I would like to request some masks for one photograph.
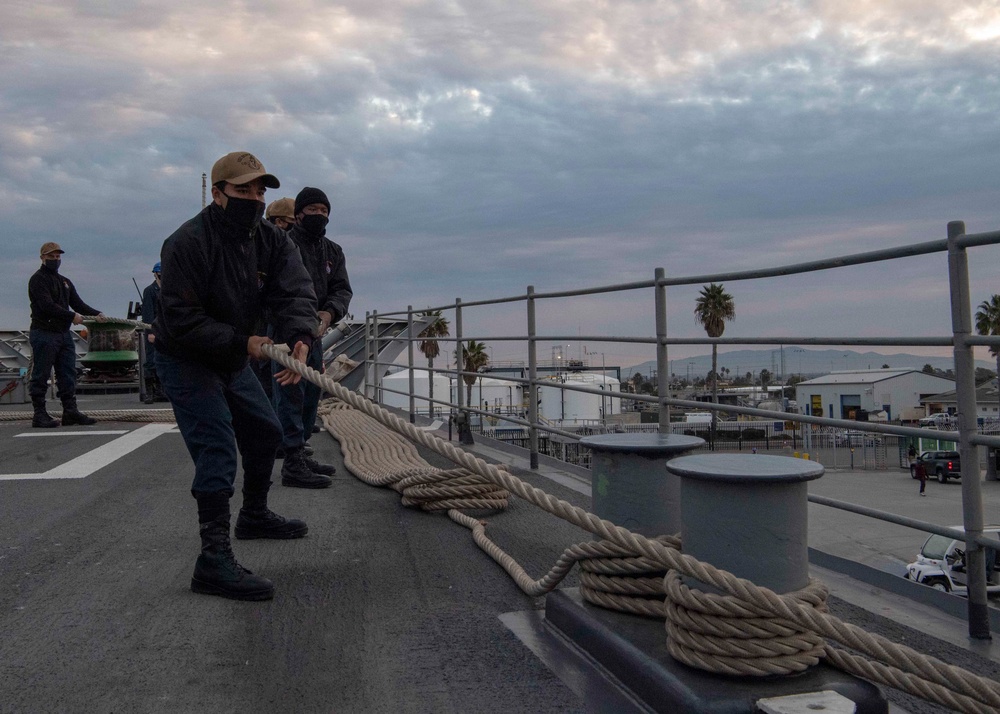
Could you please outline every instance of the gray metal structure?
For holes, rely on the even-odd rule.
[[[668,460],[704,445],[704,440],[697,437],[669,434],[626,434],[591,435],[580,440],[580,444],[592,450],[592,508],[596,515],[637,533],[650,537],[675,534],[681,530],[681,480],[667,469]]]

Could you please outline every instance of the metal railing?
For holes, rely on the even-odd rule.
[[[571,290],[538,292],[530,285],[523,294],[430,307],[415,311],[409,305],[405,311],[366,314],[366,331],[371,345],[366,349],[366,396],[381,402],[384,394],[392,392],[408,395],[411,422],[419,400],[433,410],[437,405],[467,415],[494,416],[491,412],[466,405],[463,378],[479,379],[481,373],[455,369],[427,368],[429,381],[438,373],[455,379],[456,402],[414,394],[414,342],[435,340],[455,346],[455,365],[462,365],[464,345],[468,341],[524,343],[527,353],[527,379],[504,376],[504,380],[516,383],[529,390],[524,417],[505,415],[502,420],[528,429],[530,468],[538,469],[540,432],[575,440],[581,435],[539,419],[539,389],[552,383],[539,378],[538,349],[545,343],[622,343],[654,346],[660,383],[669,384],[668,348],[672,345],[782,345],[933,347],[952,347],[958,408],[956,431],[932,431],[941,439],[958,442],[961,459],[964,534],[942,526],[826,498],[810,497],[810,501],[896,523],[933,533],[958,537],[968,543],[967,560],[970,636],[982,639],[989,638],[984,547],[990,543],[983,536],[984,518],[977,445],[1000,449],[1000,437],[978,433],[973,346],[1000,347],[1000,337],[973,334],[967,249],[1000,245],[1000,231],[966,235],[963,221],[948,223],[947,239],[770,268],[668,278],[663,268],[655,268],[653,279]],[[891,261],[943,252],[947,252],[952,334],[938,337],[884,338],[840,336],[788,337],[670,337],[667,328],[667,288],[729,282],[780,279],[795,275]],[[536,315],[542,305],[565,299],[653,291],[654,336],[578,335],[539,334]],[[408,394],[382,385],[382,376],[391,365],[375,361],[379,353],[376,327],[380,318],[406,318],[412,327],[414,314],[433,310],[452,316],[453,335],[439,338],[417,337],[411,328],[407,356],[410,377]],[[655,396],[629,394],[628,398],[657,405],[659,432],[669,432],[671,407],[706,410],[903,437],[927,437],[930,430],[895,424],[864,422],[673,398],[662,393]],[[525,309],[526,335],[465,334],[463,316],[470,309],[514,305]],[[607,396],[608,392],[565,382],[559,386],[568,391]]]

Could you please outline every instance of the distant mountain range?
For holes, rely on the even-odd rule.
[[[874,352],[861,353],[845,349],[811,349],[785,345],[783,349],[720,351],[718,355],[718,367],[729,369],[733,376],[750,372],[758,375],[763,368],[769,370],[775,378],[782,375],[801,374],[808,378],[836,371],[878,369],[886,365],[894,369],[921,369],[928,364],[937,369],[945,370],[954,369],[952,357],[937,357],[900,353],[888,355]],[[674,375],[684,378],[704,377],[711,369],[711,353],[705,355],[671,360],[671,370]],[[657,369],[655,361],[649,361],[630,367],[622,367],[622,379],[626,379],[637,371],[649,377]],[[995,371],[997,365],[993,361],[976,360],[976,366]]]

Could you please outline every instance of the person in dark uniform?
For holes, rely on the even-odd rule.
[[[306,187],[299,192],[294,203],[295,222],[287,235],[297,247],[310,277],[317,300],[316,304],[314,341],[308,355],[307,364],[318,371],[323,372],[322,337],[331,325],[345,316],[353,295],[346,268],[346,262],[342,248],[326,236],[326,227],[329,221],[330,203],[325,193],[318,188]],[[313,432],[322,389],[310,382],[303,381],[297,384],[272,385],[272,395],[276,411],[282,426],[284,459],[281,472],[283,486],[307,488],[324,488],[331,485],[335,467],[319,462],[307,454],[306,442]]]
[[[74,324],[82,324],[84,316],[95,316],[99,320],[105,320],[104,314],[83,302],[71,281],[60,274],[61,256],[65,253],[56,242],[47,242],[40,249],[41,267],[29,278],[28,291],[31,313],[29,340],[32,350],[32,363],[29,391],[34,410],[32,426],[40,428],[58,427],[60,422],[49,415],[46,409],[47,382],[54,366],[58,397],[63,405],[62,425],[93,425],[96,420],[80,412],[75,395],[76,385],[76,352],[70,328]]]
[[[285,197],[278,199],[270,203],[265,212],[265,219],[271,222],[274,226],[282,231],[287,231],[294,222],[294,199]],[[269,359],[258,360],[250,359],[250,366],[260,382],[268,399],[272,399],[272,365]],[[255,330],[254,334],[262,336],[268,335],[268,329],[266,323],[262,321]],[[278,458],[284,457],[279,448]]]
[[[276,340],[288,344],[295,359],[305,363],[315,328],[315,298],[311,280],[293,243],[263,219],[265,189],[279,187],[279,181],[249,152],[233,152],[219,159],[211,169],[212,202],[165,240],[161,253],[162,281],[157,315],[154,324],[157,373],[196,468],[191,491],[197,502],[202,547],[191,579],[191,591],[242,600],[261,600],[273,598],[274,584],[239,565],[233,554],[230,539],[230,500],[234,492],[238,451],[243,463],[243,503],[234,530],[237,539],[300,539],[309,531],[305,522],[276,515],[266,505],[276,451],[281,441],[281,426],[256,377],[248,366],[248,357],[263,359],[262,346],[273,340],[253,334],[265,309],[277,317]],[[279,385],[297,383],[300,377],[284,368],[273,376]]]
[[[145,396],[143,400],[145,404],[153,404],[162,393],[155,370],[155,336],[152,331],[147,331],[146,335],[145,358],[143,370],[145,385]],[[159,300],[161,275],[161,264],[158,260],[154,265],[152,271],[154,277],[153,282],[144,289],[141,296],[142,311],[141,316],[144,323],[151,325],[155,319]]]

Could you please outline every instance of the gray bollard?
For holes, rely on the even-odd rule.
[[[666,468],[681,478],[681,510],[683,551],[687,554],[780,594],[798,590],[808,585],[809,578],[807,517],[808,503],[807,482],[823,475],[824,467],[815,462],[780,456],[732,454],[688,455],[671,461]],[[692,578],[684,577],[688,585],[707,592],[719,591]]]
[[[652,433],[591,435],[580,440],[580,444],[592,449],[592,511],[601,518],[645,536],[671,535],[681,530],[680,479],[667,471],[665,467],[667,460],[704,445],[704,440],[694,436]]]

